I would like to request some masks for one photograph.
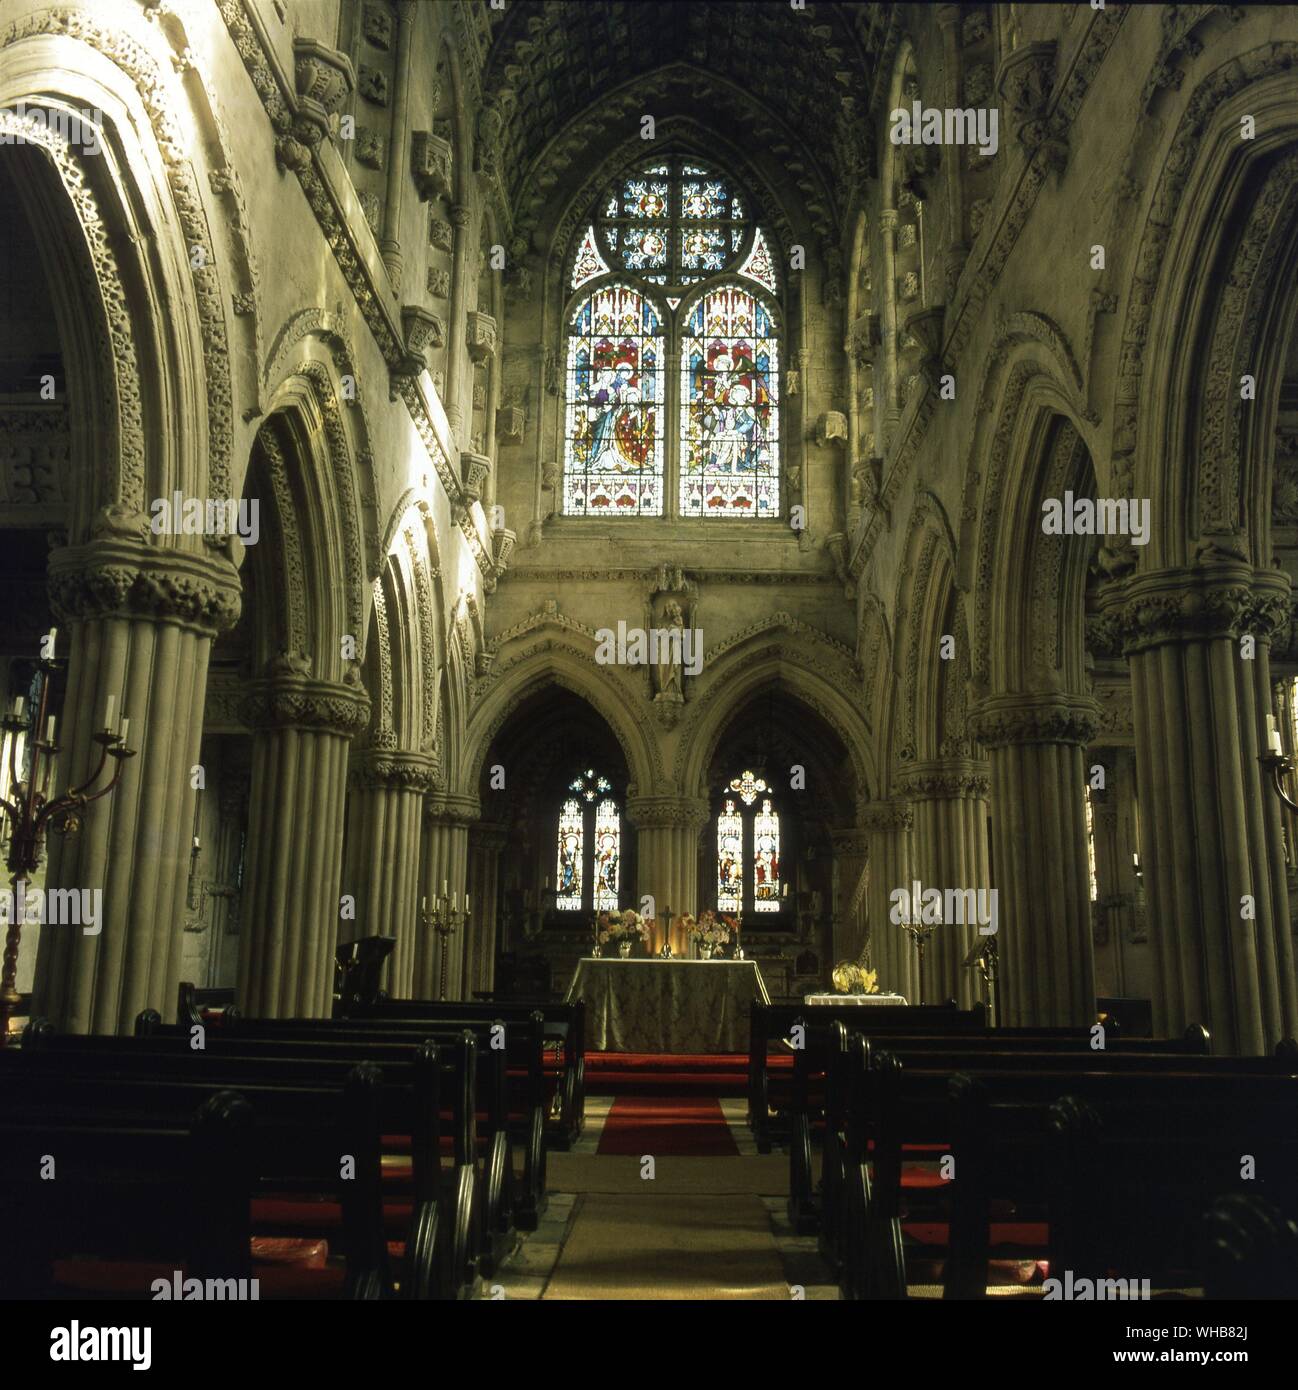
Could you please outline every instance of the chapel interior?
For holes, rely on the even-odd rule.
[[[0,1020],[0,1217],[21,1230],[6,1297],[183,1297],[188,1277],[257,1279],[263,1298],[935,1300],[1074,1297],[1083,1277],[1198,1300],[1298,1296],[1298,113],[1298,6],[584,0],[2,0],[0,30],[0,853],[6,858]],[[301,1173],[334,1144],[338,1104],[362,1154],[358,1180],[336,1198],[327,1173],[295,1206],[268,1173]],[[129,1170],[158,1173],[154,1212],[104,1195]],[[406,1178],[426,1223],[393,1214],[390,1186]],[[57,1155],[68,1182],[37,1184],[35,1153]]]

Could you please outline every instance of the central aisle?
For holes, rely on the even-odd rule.
[[[547,1155],[550,1211],[500,1273],[503,1297],[555,1300],[782,1300],[838,1297],[812,1238],[796,1238],[787,1223],[788,1155],[758,1155],[746,1125],[745,1056],[687,1059],[596,1055],[587,1060],[588,1087],[613,1093],[587,1096],[585,1130],[573,1152]]]

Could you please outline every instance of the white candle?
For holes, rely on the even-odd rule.
[[[466,892],[465,899],[465,910],[466,916],[469,912],[470,908],[470,896],[468,892]]]
[[[443,898],[447,897],[448,893],[448,881],[444,879],[443,882],[442,896]]]
[[[421,899],[421,912],[426,912],[427,908],[427,898],[425,894]]]
[[[15,697],[13,712],[16,719],[23,717],[25,701],[23,696],[19,695]]]
[[[451,905],[452,911],[456,911],[458,904],[458,891],[457,891],[451,895]]]
[[[1282,755],[1283,751],[1280,734],[1274,727],[1270,732],[1269,737],[1269,744],[1271,753],[1278,755]]]
[[[46,742],[52,744],[55,740],[55,717],[50,715],[47,721]]]
[[[119,731],[119,736],[123,747],[127,746],[127,737],[129,726],[129,719],[124,716],[121,720]]]
[[[116,696],[110,693],[107,697],[104,727],[104,732],[112,732],[116,700]]]
[[[50,658],[54,657],[56,649],[57,627],[52,627],[49,632],[48,637],[50,653]]]

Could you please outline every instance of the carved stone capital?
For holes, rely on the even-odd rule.
[[[435,761],[426,754],[405,750],[388,750],[371,747],[363,753],[350,770],[352,785],[370,790],[425,792],[435,783]]]
[[[449,141],[429,131],[415,131],[412,136],[411,150],[412,172],[421,201],[430,201],[439,197],[449,199],[452,195],[452,148]]]
[[[895,834],[913,828],[914,812],[909,803],[899,799],[863,802],[858,806],[857,821],[858,827],[872,835],[879,834]]]
[[[627,818],[638,829],[676,828],[698,833],[708,821],[710,814],[707,802],[698,798],[663,796],[641,796],[628,799],[626,805]]]
[[[972,713],[971,725],[974,735],[984,747],[991,748],[1030,743],[1061,743],[1085,746],[1093,740],[1099,727],[1100,713],[1098,703],[1089,697],[1051,692],[1047,693],[1005,693],[985,698]]]
[[[489,457],[475,453],[465,452],[461,454],[464,495],[471,501],[480,500],[486,482],[492,472],[492,463]]]
[[[898,778],[899,787],[912,800],[986,799],[990,791],[989,769],[985,761],[953,758],[915,763],[905,768]]]
[[[293,42],[295,83],[298,101],[294,130],[295,135],[308,146],[317,145],[330,131],[333,119],[355,86],[355,72],[350,59],[345,53],[309,39],[297,38]]]
[[[483,365],[495,356],[497,327],[495,319],[490,315],[476,310],[466,313],[466,340],[470,357],[475,364]]]
[[[898,209],[885,208],[879,214],[879,225],[884,234],[892,234],[896,232],[900,221]]]
[[[509,833],[501,826],[494,822],[483,822],[470,827],[469,836],[469,844],[475,851],[489,855],[498,855],[510,841]]]
[[[262,731],[292,729],[331,733],[351,739],[365,730],[370,717],[370,702],[364,690],[351,683],[335,683],[281,670],[251,683],[240,707],[240,716],[250,728]]]
[[[865,857],[868,853],[869,835],[866,830],[858,827],[850,827],[831,831],[830,838],[836,855]]]
[[[1168,569],[1135,576],[1125,583],[1119,617],[1124,655],[1172,642],[1204,641],[1222,637],[1235,640],[1248,634],[1265,643],[1288,626],[1292,610],[1292,585],[1286,573],[1256,570],[1246,562],[1218,555],[1206,564]]]
[[[515,532],[506,528],[500,528],[492,532],[491,540],[493,564],[497,570],[502,572],[507,567],[515,545],[517,537]]]
[[[1044,120],[1054,86],[1056,66],[1056,41],[1051,40],[1025,44],[1011,51],[1003,60],[997,82],[997,89],[1012,113],[1020,139],[1030,146],[1036,146],[1044,135]]]
[[[426,824],[451,826],[470,825],[481,819],[481,807],[478,797],[442,792],[433,792],[425,799],[424,818]]]
[[[71,623],[110,618],[142,619],[176,624],[212,637],[235,626],[241,609],[241,586],[235,566],[221,554],[197,554],[150,546],[128,539],[107,537],[79,546],[62,548],[51,552],[48,562],[49,592],[52,609],[61,620]]]

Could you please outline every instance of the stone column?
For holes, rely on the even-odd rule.
[[[1269,1052],[1280,1038],[1298,1033],[1298,1002],[1278,798],[1257,761],[1266,744],[1266,715],[1271,711],[1270,635],[1289,615],[1289,577],[1226,558],[1191,567],[1143,574],[1127,582],[1121,614],[1126,654],[1131,665],[1144,864],[1153,960],[1155,1030],[1172,1035],[1199,1021],[1212,1032],[1214,1052],[1248,1055]]]
[[[881,436],[886,435],[890,439],[900,419],[899,392],[897,291],[896,280],[896,240],[899,217],[897,210],[887,207],[881,211],[879,221],[883,252],[882,338],[885,382],[882,402],[886,429],[876,435],[876,452],[883,453]],[[879,395],[876,384],[876,403]]]
[[[425,799],[419,897],[427,897],[430,910],[443,893],[443,884],[462,912],[467,883],[468,827],[480,818],[480,807],[476,797],[434,792]],[[435,930],[419,928],[414,961],[414,998],[436,1001],[441,995],[441,940]],[[446,991],[447,1002],[465,998],[466,931],[462,921],[447,942]],[[479,904],[474,900],[468,933],[471,937],[477,930]]]
[[[667,796],[642,796],[627,800],[627,818],[637,830],[637,899],[652,895],[658,914],[669,908],[673,918],[697,912],[709,904],[698,899],[699,861],[699,836],[709,819],[709,807],[703,799]],[[662,917],[656,918],[647,949],[656,953],[664,943]],[[675,954],[685,956],[689,950],[683,932],[673,932],[670,943]]]
[[[904,800],[883,800],[865,804],[858,813],[858,825],[866,832],[869,872],[866,895],[868,936],[871,966],[877,973],[881,991],[901,994],[910,1002],[919,1003],[915,948],[902,929],[891,921],[891,892],[898,888],[908,888],[912,878],[910,859],[914,812]]]
[[[852,827],[832,831],[831,838],[834,855],[834,895],[833,910],[834,936],[832,953],[834,961],[858,959],[867,942],[866,899],[862,877],[866,868],[868,849],[868,835],[863,829]]]
[[[248,841],[241,912],[242,927],[237,990],[240,1008],[250,1017],[327,1016],[331,1013],[335,950],[340,922],[342,853],[349,743],[368,723],[370,705],[359,682],[323,682],[290,667],[304,663],[283,657],[272,662],[267,678],[255,683],[243,705],[242,716],[254,731]]]
[[[418,931],[419,873],[423,802],[433,775],[432,759],[422,753],[369,747],[361,755],[351,771],[346,846],[341,892],[355,897],[356,919],[340,923],[340,941],[381,934],[396,937],[396,945],[384,968],[383,984],[393,998],[410,998],[413,987],[416,936]]]
[[[473,921],[470,941],[471,951],[468,972],[468,988],[470,995],[475,991],[491,991],[494,987],[494,968],[497,945],[498,896],[500,855],[507,842],[507,834],[498,824],[487,822],[471,828],[469,834],[469,883],[473,901]]]
[[[471,218],[470,208],[458,203],[450,207],[450,218],[453,229],[453,244],[447,332],[445,411],[455,438],[456,448],[467,448],[466,419],[471,419],[471,409],[466,411],[464,401],[466,368],[468,349],[465,341],[467,260],[469,253],[468,229]]]
[[[148,1006],[171,1018],[178,986],[194,806],[193,768],[199,761],[208,661],[214,635],[234,625],[240,609],[240,581],[229,560],[145,546],[134,540],[106,539],[53,552],[49,559],[50,602],[62,626],[57,647],[68,659],[68,685],[59,723],[58,793],[93,772],[100,749],[90,738],[101,727],[108,694],[130,721],[127,745],[136,749],[115,792],[86,809],[79,833],[50,837],[46,888],[102,890],[99,932],[90,936],[74,925],[40,928],[34,986],[34,1010],[66,1032],[130,1032],[136,1013]]]
[[[926,888],[984,891],[992,886],[988,868],[987,805],[989,779],[987,763],[975,759],[951,758],[913,764],[904,775],[903,785],[914,807],[914,826],[911,843],[911,879]],[[936,927],[926,943],[923,981],[916,980],[916,1000],[922,984],[924,1003],[939,1003],[954,997],[964,1009],[981,998],[981,981],[976,971],[965,967],[963,961],[977,934],[977,923],[944,922]],[[907,938],[909,953],[917,957],[916,946]]]
[[[977,737],[989,753],[993,786],[992,858],[999,914],[1000,1020],[1006,1026],[1086,1026],[1095,1020],[1095,984],[1085,816],[1085,750],[1098,727],[1098,705],[1088,697],[1049,693],[996,695],[982,702],[976,714]]]
[[[949,304],[953,301],[960,274],[970,251],[964,239],[963,193],[961,163],[962,146],[951,146],[941,152],[947,205],[948,233],[943,253],[944,299]],[[943,71],[947,108],[961,109],[961,61],[960,42],[962,18],[962,6],[958,4],[944,4],[937,7],[936,18],[942,33],[943,49]]]

